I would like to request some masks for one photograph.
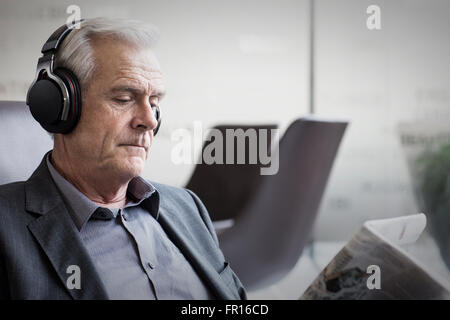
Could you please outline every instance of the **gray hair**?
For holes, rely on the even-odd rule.
[[[87,19],[81,23],[80,28],[72,30],[62,43],[55,57],[55,68],[59,67],[63,67],[72,71],[79,80],[82,90],[87,87],[96,66],[93,51],[92,40],[97,37],[102,38],[113,39],[129,43],[134,46],[143,48],[152,47],[156,41],[158,36],[158,32],[156,28],[152,26],[136,20],[122,19],[116,19],[99,17],[97,18]]]

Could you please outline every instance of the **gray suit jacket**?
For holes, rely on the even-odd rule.
[[[63,200],[49,173],[44,159],[28,181],[12,183],[0,186],[0,299],[109,299],[105,288],[70,216]],[[219,248],[218,241],[206,208],[194,193],[186,189],[172,187],[152,182],[159,192],[160,200],[158,221],[169,237],[185,256],[217,299],[246,299],[246,293],[241,283],[228,264]],[[66,284],[73,271],[66,270],[71,265],[78,265],[81,271],[81,289],[69,289]],[[149,205],[144,199],[143,205]]]

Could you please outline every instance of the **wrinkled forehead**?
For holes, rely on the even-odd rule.
[[[153,50],[147,47],[139,47],[126,42],[112,39],[96,39],[93,44],[94,56],[96,67],[95,75],[97,79],[104,81],[106,83],[113,83],[121,80],[139,83],[145,86],[152,85],[150,86],[162,87],[162,76],[159,62]]]

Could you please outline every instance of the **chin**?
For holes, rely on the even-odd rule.
[[[131,175],[134,177],[139,176],[142,172],[145,166],[145,160],[139,157],[133,157],[127,161],[123,166],[124,171],[126,171]]]
[[[132,158],[116,160],[115,162],[110,164],[110,170],[114,175],[118,175],[122,177],[122,179],[131,179],[141,174],[144,168],[145,164],[145,160],[139,157],[130,157]]]

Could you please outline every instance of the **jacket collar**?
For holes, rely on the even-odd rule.
[[[59,278],[62,282],[64,286],[73,299],[108,299],[106,290],[96,270],[93,262],[87,250],[83,244],[78,231],[70,215],[64,202],[51,177],[46,164],[46,154],[41,163],[29,179],[25,183],[25,204],[26,210],[39,215],[36,219],[31,221],[28,225],[28,228],[48,257]],[[79,267],[81,278],[81,288],[68,289],[67,284],[71,282],[73,271],[68,267],[75,266]]]

